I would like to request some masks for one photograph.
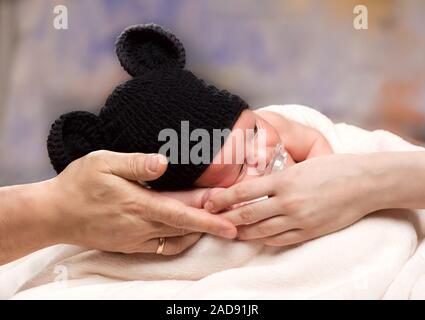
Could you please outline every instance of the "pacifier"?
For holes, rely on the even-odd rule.
[[[274,150],[272,159],[270,161],[266,167],[263,175],[267,175],[284,170],[286,166],[286,163],[288,159],[288,153],[282,149],[282,145],[280,143],[278,144],[277,144]]]

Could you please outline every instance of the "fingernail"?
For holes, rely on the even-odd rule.
[[[204,206],[205,209],[209,211],[212,211],[214,207],[212,202],[211,201],[207,201]]]
[[[159,158],[158,155],[150,155],[147,162],[147,169],[152,172],[156,172],[158,167]]]

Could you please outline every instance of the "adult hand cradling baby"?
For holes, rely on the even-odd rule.
[[[227,220],[190,206],[202,194],[198,191],[175,192],[173,197],[181,199],[180,201],[142,187],[136,182],[155,179],[162,175],[167,167],[167,159],[161,155],[127,154],[104,151],[97,151],[73,162],[58,176],[50,180],[34,184],[1,188],[0,197],[2,212],[1,221],[8,221],[0,239],[0,264],[11,261],[36,250],[59,243],[68,243],[101,250],[129,253],[136,252],[155,253],[158,247],[158,238],[166,237],[167,241],[162,254],[170,255],[179,253],[197,242],[202,232],[210,233],[232,239],[236,234],[236,228]],[[189,206],[182,202],[187,201]]]
[[[233,185],[224,191],[216,193],[206,202],[205,207],[212,212],[218,212],[243,202],[248,202],[268,195],[267,199],[240,206],[220,214],[238,226],[238,238],[242,240],[258,239],[267,245],[282,246],[303,242],[347,227],[371,212],[387,208],[424,208],[425,198],[423,197],[425,174],[423,167],[425,152],[400,153],[381,153],[360,155],[340,154],[306,160],[278,173]]]
[[[215,212],[242,202],[251,201],[268,195],[267,199],[239,206],[235,209],[221,214],[238,226],[238,238],[242,240],[260,239],[266,245],[282,246],[293,244],[317,237],[345,227],[356,221],[369,212],[374,211],[372,207],[359,208],[355,203],[364,205],[366,201],[358,202],[346,196],[350,191],[346,188],[359,187],[352,183],[355,178],[355,172],[347,172],[345,165],[349,159],[353,160],[351,155],[337,155],[330,157],[324,157],[306,160],[278,173],[259,178],[252,182],[248,181],[236,184],[224,191],[213,195],[206,204],[206,208]],[[367,193],[365,185],[363,189],[353,190],[352,195]]]

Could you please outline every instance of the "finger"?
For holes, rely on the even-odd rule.
[[[250,224],[278,215],[278,212],[281,210],[277,204],[277,201],[273,198],[267,199],[248,204],[237,208],[230,211],[225,212],[218,215],[224,217],[237,226],[239,225]]]
[[[299,229],[295,229],[293,230],[287,231],[280,234],[276,235],[263,239],[262,239],[264,244],[271,246],[284,246],[296,244],[307,240],[307,238],[303,230]]]
[[[285,216],[276,216],[271,218],[261,221],[251,225],[246,225],[238,227],[238,234],[237,238],[241,240],[248,240],[265,238],[273,236],[289,230],[294,229],[294,224],[293,220],[289,217]]]
[[[165,192],[161,192],[162,195],[178,200],[189,206],[197,208],[203,208],[205,203],[212,195],[218,193],[225,188],[196,188],[196,189],[181,191]]]
[[[180,191],[165,192],[161,192],[162,195],[178,200],[183,203],[189,206],[197,208],[203,208],[204,205],[210,194],[213,189],[207,188],[196,188],[196,189]]]
[[[184,205],[183,203],[177,200],[163,196],[160,193],[150,192],[148,197],[145,197],[143,207],[147,208],[144,212],[140,212],[143,218],[148,221],[152,221],[161,222],[175,228],[207,233],[226,238],[233,239],[237,233],[236,227],[229,221],[226,218],[214,215],[202,209],[199,209]]]
[[[203,200],[204,195],[207,191],[209,189],[205,188],[196,188],[198,189],[179,191],[173,191],[161,192],[162,195],[171,198],[175,199],[189,206],[197,208],[201,208],[202,198]]]
[[[202,201],[202,207],[204,207],[204,206],[209,199],[214,195],[221,192],[222,191],[226,190],[226,188],[218,187],[214,187],[216,188],[210,188],[209,187],[208,192],[205,193],[203,198]]]
[[[161,255],[171,255],[178,254],[182,252],[194,244],[199,240],[202,235],[201,233],[192,233],[187,235],[178,237],[166,237],[164,247]],[[137,250],[137,252],[146,253],[156,253],[159,245],[159,238],[154,238],[143,243]]]
[[[195,232],[191,230],[187,230],[179,228],[175,228],[159,222],[150,222],[150,226],[146,228],[150,228],[152,230],[149,234],[149,237],[153,238],[166,237],[170,237],[183,236]]]
[[[173,255],[178,254],[184,251],[193,245],[201,238],[202,234],[200,233],[192,233],[182,237],[176,237],[166,238],[164,249],[162,253],[164,255]]]
[[[235,204],[256,199],[265,196],[274,194],[272,179],[272,175],[269,176],[261,177],[257,179],[250,180],[236,184],[216,194],[212,195],[210,199],[205,203],[205,209],[211,212],[217,212],[225,208],[230,207]]]
[[[114,175],[119,176],[128,180],[137,181],[150,181],[158,178],[164,173],[167,167],[168,161],[164,155],[158,154],[128,153],[119,153],[107,151],[102,151],[94,153],[94,157],[97,157],[107,165],[107,170]]]

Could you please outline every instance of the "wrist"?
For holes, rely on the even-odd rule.
[[[359,180],[362,187],[362,195],[360,199],[358,199],[362,204],[364,213],[368,214],[375,211],[392,207],[391,206],[392,199],[391,197],[394,177],[389,173],[391,164],[388,157],[385,153],[374,153],[370,154],[362,154],[356,156],[357,166],[359,169]]]
[[[35,224],[42,234],[40,237],[43,243],[43,247],[54,245],[63,242],[63,233],[60,215],[60,209],[58,205],[57,196],[58,189],[56,185],[56,178],[33,184],[32,189],[27,200],[27,204],[31,206],[28,210],[33,213],[36,218]]]
[[[56,219],[52,204],[48,197],[50,181],[44,182],[0,188],[0,265],[17,259],[40,249],[59,243],[59,233],[55,229]]]
[[[383,177],[382,189],[381,191],[385,208],[395,208],[418,209],[425,207],[425,201],[423,196],[425,176],[425,152],[414,152],[390,152],[381,154],[382,160],[381,174]]]
[[[409,152],[384,152],[380,153],[375,153],[361,156],[361,161],[363,169],[363,175],[368,183],[366,198],[371,205],[372,211],[391,208],[411,208],[415,207],[415,193],[411,191],[412,187],[407,187],[406,184],[412,185],[417,181],[422,179],[420,176],[421,169],[418,165],[419,161]]]

